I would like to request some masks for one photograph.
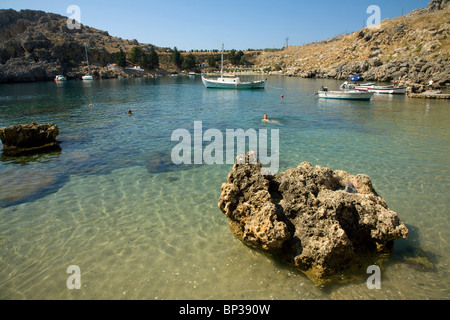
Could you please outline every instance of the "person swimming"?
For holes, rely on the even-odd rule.
[[[130,115],[128,116],[132,115],[132,111],[130,110],[128,110],[127,115]]]
[[[268,118],[267,114],[265,113],[263,118],[262,121],[264,122],[279,123],[277,120],[273,120],[269,119]]]

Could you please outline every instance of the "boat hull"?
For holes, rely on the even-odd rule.
[[[87,75],[86,75],[82,77],[82,80],[89,80],[87,81],[92,80],[93,80],[93,76]]]
[[[380,86],[368,86],[370,87],[362,86],[359,86],[355,87],[355,90],[372,92],[380,94],[405,94],[407,89],[406,87],[399,88],[395,88],[391,86],[382,87]]]
[[[351,91],[319,91],[318,94],[319,98],[328,99],[350,100],[355,100],[370,101],[372,97],[375,93],[374,92],[360,91],[353,90]]]
[[[264,89],[265,87],[265,80],[256,81],[250,82],[242,82],[238,81],[232,82],[228,82],[210,79],[205,79],[207,78],[202,77],[203,84],[204,84],[206,88],[229,89],[237,90],[256,89]]]

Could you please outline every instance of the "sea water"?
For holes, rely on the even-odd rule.
[[[266,90],[242,91],[205,89],[199,77],[161,77],[153,79],[129,79],[13,84],[0,84],[0,127],[23,123],[56,123],[60,129],[60,151],[44,154],[14,158],[2,155],[0,163],[0,299],[437,299],[450,299],[450,211],[450,105],[448,101],[413,99],[404,96],[376,95],[370,102],[320,100],[313,94],[322,86],[338,90],[340,81],[274,77],[268,77]],[[221,189],[233,164],[197,164],[176,166],[171,161],[171,151],[177,143],[170,139],[175,129],[194,130],[194,121],[201,121],[203,130],[252,129],[279,130],[279,172],[295,167],[302,162],[369,175],[375,188],[410,230],[408,239],[396,241],[393,253],[381,269],[381,289],[370,289],[366,282],[370,274],[362,274],[348,282],[323,286],[315,284],[301,272],[269,255],[245,246],[230,233],[227,219],[217,207]],[[80,289],[70,289],[71,265],[79,268]],[[278,122],[266,123],[261,121],[264,113]]]

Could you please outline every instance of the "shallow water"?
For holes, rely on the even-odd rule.
[[[450,104],[446,101],[412,99],[402,96],[375,96],[371,102],[317,100],[313,93],[322,85],[338,89],[339,81],[270,77],[265,91],[228,91],[205,89],[199,78],[175,77],[152,79],[105,80],[88,83],[73,80],[60,85],[53,83],[6,84],[0,86],[0,127],[21,123],[55,123],[59,126],[62,151],[30,157],[12,158],[2,156],[0,163],[0,299],[450,299],[449,263],[450,153]],[[217,207],[221,186],[231,168],[231,164],[176,166],[170,160],[171,149],[179,142],[171,141],[172,131],[182,128],[194,133],[194,121],[202,121],[203,130],[218,129],[225,134],[226,129],[279,129],[280,172],[304,162],[369,175],[376,190],[407,225],[410,230],[409,239],[397,241],[391,258],[382,266],[381,289],[367,289],[365,273],[346,284],[316,286],[302,273],[270,256],[247,247],[231,235],[227,219]],[[81,290],[69,290],[66,284],[69,275],[66,271],[69,265],[78,265],[81,271]],[[405,258],[412,250],[420,255],[425,263],[415,263]],[[261,123],[263,113],[280,123]],[[130,108],[133,116],[125,115]]]

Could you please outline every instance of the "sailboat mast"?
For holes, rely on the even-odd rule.
[[[222,46],[221,59],[221,77],[223,77],[223,57],[224,45],[222,42]]]
[[[88,57],[87,47],[85,43],[86,61],[87,59],[88,71],[90,75],[90,69]]]

